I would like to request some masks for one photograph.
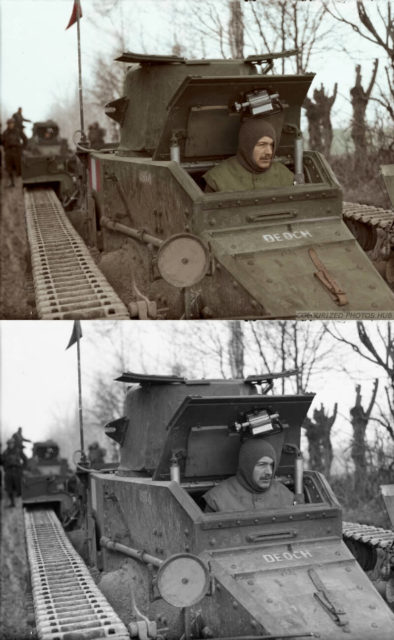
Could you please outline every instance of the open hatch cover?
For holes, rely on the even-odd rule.
[[[168,116],[163,128],[159,142],[153,156],[153,160],[170,160],[170,145],[174,143],[174,136],[178,139],[181,149],[181,161],[193,161],[213,159],[236,154],[240,115],[231,111],[231,105],[247,93],[264,89],[270,94],[279,94],[279,99],[289,107],[284,110],[285,123],[290,123],[299,127],[301,107],[315,74],[279,76],[261,75],[254,75],[213,77],[215,76],[197,77],[187,76],[173,96],[168,106]],[[278,152],[282,154],[292,150],[292,139],[285,133]],[[276,127],[279,141],[282,120],[282,114],[270,117],[270,122]]]
[[[241,442],[239,433],[228,428],[248,413],[265,409],[270,413],[278,413],[280,421],[286,429],[268,436],[270,442],[276,450],[278,459],[284,442],[290,442],[299,446],[301,425],[315,394],[306,394],[302,396],[268,396],[252,395],[246,396],[186,397],[170,421],[167,428],[168,433],[159,462],[153,476],[153,480],[169,480],[171,461],[174,455],[178,457],[182,471],[182,480],[188,481],[219,478],[236,473],[239,448]]]
[[[129,372],[125,372],[115,380],[117,381],[139,384],[143,385],[144,384],[158,384],[185,383],[187,378],[177,376],[155,375],[149,374],[145,374]]]

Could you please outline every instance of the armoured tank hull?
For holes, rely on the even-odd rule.
[[[258,376],[252,379],[227,381],[188,381],[178,377],[142,376],[126,373],[119,380],[134,384],[126,400],[124,417],[106,425],[106,433],[120,444],[120,463],[116,473],[92,472],[89,477],[91,501],[89,508],[89,561],[101,569],[100,588],[121,619],[136,636],[142,638],[144,633],[175,638],[295,638],[317,637],[327,640],[336,640],[344,634],[354,640],[390,640],[394,630],[394,615],[343,542],[341,508],[325,477],[314,471],[301,472],[293,453],[299,451],[301,425],[313,398],[312,394],[297,396],[273,396],[265,394],[263,385],[272,383],[272,376]],[[230,512],[207,512],[203,496],[207,490],[235,473],[239,448],[244,437],[265,437],[275,449],[279,463],[277,479],[294,492],[294,504],[288,507]],[[256,385],[261,385],[261,393],[256,393]]]
[[[95,153],[91,161],[95,167],[95,198],[100,213],[92,218],[100,220],[100,235],[104,256],[100,264],[106,276],[125,303],[139,299],[138,291],[156,303],[156,309],[168,307],[167,317],[256,318],[289,317],[316,312],[330,313],[362,310],[376,319],[376,311],[394,311],[394,296],[342,219],[342,199],[339,185],[321,154],[310,152],[305,154],[305,163],[317,182],[296,187],[227,193],[203,193],[186,169],[174,162],[156,162],[140,158],[122,158]],[[135,229],[134,238],[126,234]],[[193,277],[198,281],[187,287]]]
[[[210,629],[212,637],[268,636],[281,638],[316,637],[326,640],[337,640],[343,632],[354,640],[391,640],[394,628],[394,616],[342,540],[341,512],[333,497],[323,504],[300,505],[287,512],[278,510],[267,513],[203,514],[189,493],[190,487],[164,482],[151,482],[144,479],[118,478],[97,474],[92,479],[97,497],[98,525],[105,537],[112,538],[122,529],[122,543],[138,547],[163,560],[179,553],[192,553],[202,560],[209,569],[209,589],[203,599],[189,608],[190,624]],[[137,604],[140,610],[152,620],[163,618],[173,631],[182,627],[184,614],[160,601],[149,602],[148,594],[151,590],[149,569],[141,570],[138,561],[129,559],[126,569],[124,555],[104,548],[102,557],[105,576],[100,583],[104,593],[121,618],[133,617],[132,605],[125,602],[125,590],[140,580],[144,586],[138,590]],[[316,489],[328,491],[321,478],[308,476]],[[175,589],[182,589],[182,580],[191,580],[190,575],[181,575]]]
[[[126,77],[123,97],[107,105],[105,113],[121,125],[120,143],[114,153],[91,152],[89,161],[90,185],[89,240],[102,251],[100,267],[129,309],[132,318],[261,318],[292,317],[309,313],[331,314],[360,311],[376,319],[378,311],[394,311],[394,295],[344,223],[341,189],[325,158],[315,151],[303,153],[300,126],[301,108],[314,74],[278,76],[267,73],[276,54],[252,56],[245,60],[188,60],[174,56],[154,56],[125,53],[118,60],[131,64]],[[259,190],[206,192],[205,173],[224,159],[235,155],[240,126],[243,118],[266,118],[277,132],[276,159],[294,173],[294,185]],[[260,74],[256,65],[266,65]]]

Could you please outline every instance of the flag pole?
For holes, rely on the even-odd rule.
[[[82,136],[82,141],[86,141],[84,122],[83,104],[82,81],[82,70],[81,51],[80,28],[80,13],[81,9],[80,4],[80,0],[76,0],[77,9],[76,13],[77,19],[77,29],[78,51],[78,66],[79,88],[79,96],[80,116],[80,120]]]
[[[81,453],[81,461],[85,463],[86,459],[84,448],[83,418],[82,403],[82,393],[81,370],[80,345],[80,337],[78,332],[77,334],[77,352],[78,374],[78,396],[79,418],[80,433]]]

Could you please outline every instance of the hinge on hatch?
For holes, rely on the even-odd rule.
[[[314,597],[338,626],[343,627],[347,626],[350,623],[346,615],[346,611],[341,607],[339,605],[335,598],[334,594],[326,587],[318,575],[315,569],[309,569],[308,574],[315,587],[317,588],[317,592],[313,593]]]

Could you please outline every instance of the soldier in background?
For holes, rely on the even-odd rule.
[[[92,467],[100,466],[104,464],[104,460],[106,453],[106,449],[100,447],[98,442],[94,441],[88,448],[89,451],[88,456],[89,461]]]
[[[105,144],[104,137],[106,133],[105,129],[101,128],[97,121],[88,126],[88,137],[90,144],[91,148],[100,149]]]
[[[6,186],[11,187],[15,187],[14,176],[21,176],[22,141],[19,130],[16,128],[14,120],[12,118],[7,120],[7,126],[2,135],[2,144],[4,148],[5,156],[5,165],[11,182]]]
[[[24,118],[22,114],[22,107],[19,107],[17,111],[14,113],[12,117],[23,141],[23,146],[25,147],[26,146],[28,141],[26,136],[23,131],[24,127],[23,122],[31,122],[31,120]]]
[[[23,460],[20,449],[18,447],[14,438],[7,441],[7,447],[1,457],[1,463],[4,469],[5,474],[4,475],[5,489],[9,498],[10,503],[8,507],[15,507],[15,497],[19,497],[21,494],[22,476]]]
[[[25,456],[23,449],[24,449],[24,442],[31,442],[31,440],[24,437],[22,433],[22,427],[18,427],[17,431],[12,435],[12,439],[14,440],[23,460],[25,464],[27,460],[26,454]]]

